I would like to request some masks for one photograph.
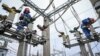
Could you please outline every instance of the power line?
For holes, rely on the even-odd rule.
[[[91,11],[89,10],[94,8],[90,8],[84,11],[79,13],[79,15],[80,15],[88,11]],[[51,25],[58,20],[59,20],[60,16],[57,18],[55,18],[57,19],[53,21],[53,22],[48,25],[48,26]],[[71,20],[73,18],[71,17],[67,20]],[[62,12],[61,17],[65,12],[64,10],[63,13]]]
[[[43,12],[44,14],[46,10],[50,7],[54,0],[51,0],[49,4]],[[41,14],[37,16],[34,18],[38,18]]]
[[[54,25],[57,32],[59,33],[60,32],[57,28],[56,23],[55,21]],[[55,7],[53,2],[52,6],[55,11]],[[55,19],[55,14],[54,16],[54,21]]]
[[[96,49],[100,52],[99,48],[97,46]]]
[[[95,46],[90,49],[92,49],[96,48],[98,45],[98,44],[99,43],[95,44]]]
[[[62,18],[62,17],[59,13],[59,19],[60,17],[63,22],[63,25],[66,33],[67,35],[67,30],[64,24],[65,22]],[[57,27],[55,23],[56,22],[54,22],[55,28],[57,32],[61,32],[57,29]],[[52,5],[52,6],[55,11],[55,6],[53,2]],[[54,16],[54,20],[55,20],[55,14]],[[66,24],[69,29],[70,29],[67,24]]]

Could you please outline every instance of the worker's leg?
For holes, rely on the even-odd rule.
[[[20,25],[18,26],[17,27],[16,31],[18,32],[23,30],[24,28],[25,27]]]
[[[22,21],[20,21],[16,23],[17,28],[16,31],[18,32],[24,29],[24,27]]]
[[[85,35],[88,39],[92,39],[90,32],[90,30],[88,29],[83,29],[83,31]]]

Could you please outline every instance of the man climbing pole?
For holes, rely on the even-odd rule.
[[[89,29],[91,25],[95,22],[97,21],[93,18],[88,18],[83,20],[82,19],[82,23],[81,27],[83,32],[88,39],[93,40],[92,38],[90,29]]]
[[[30,22],[34,21],[29,13],[30,13],[30,12],[29,8],[25,8],[24,13],[23,11],[23,15],[22,13],[19,19],[20,21],[15,25],[17,25],[17,29],[15,30],[19,31],[23,30],[25,25],[27,27],[29,23],[32,23]]]

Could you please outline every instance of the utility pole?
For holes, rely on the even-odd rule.
[[[44,44],[43,49],[43,56],[50,56],[50,30],[49,26],[47,26],[49,27],[45,29],[42,33],[42,35],[43,35],[46,40],[47,38],[47,42]],[[45,26],[49,25],[49,20],[48,18],[44,18],[44,26]]]
[[[77,30],[75,30],[75,32],[77,39],[78,40],[81,52],[81,55],[84,56],[89,56],[86,50],[85,45],[84,43],[80,43],[83,41],[79,31]]]
[[[27,56],[28,43],[26,43],[26,37],[24,37],[24,40],[20,41],[19,40],[19,44],[17,56]],[[32,30],[33,26],[33,24],[29,24],[28,28],[29,26],[29,30]]]
[[[91,56],[95,56],[94,55],[92,51],[91,47],[89,43],[87,43],[88,48]],[[96,33],[95,30],[91,24],[90,30],[91,29],[92,34],[95,40],[95,38],[96,38],[98,37],[94,37],[94,33]]]
[[[89,56],[87,50],[86,52],[85,44],[80,44],[81,54],[83,56]]]
[[[20,41],[19,44],[17,56],[27,56],[27,43],[24,41]]]
[[[88,49],[90,53],[90,56],[94,56],[93,52],[92,51],[91,47],[89,43],[87,43]]]

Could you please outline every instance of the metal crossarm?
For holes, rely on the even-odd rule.
[[[84,44],[96,41],[95,39],[91,40],[84,39],[82,42],[83,43],[76,43],[69,45],[68,46],[72,47],[80,45],[80,44]]]
[[[6,36],[5,37],[13,39],[19,41],[19,39],[17,38],[11,37],[11,35],[6,34],[2,34],[2,36]]]
[[[11,35],[6,34],[2,34],[2,36],[4,36],[15,40],[20,41],[20,40],[23,41],[23,40],[17,38],[11,37]],[[27,43],[32,45],[34,44],[29,41],[27,41]]]
[[[74,4],[80,1],[81,0],[73,0],[69,2],[68,1],[56,8],[54,8],[56,9],[51,11],[46,15],[50,17],[60,12],[66,8],[67,9]]]
[[[86,43],[87,43],[95,41],[96,40],[86,40],[88,41],[83,41],[81,42],[85,44]],[[78,46],[80,43],[73,43],[75,44],[71,44],[70,47]]]
[[[16,36],[22,37],[23,35],[13,30],[10,29],[5,31],[11,34],[18,35]]]

